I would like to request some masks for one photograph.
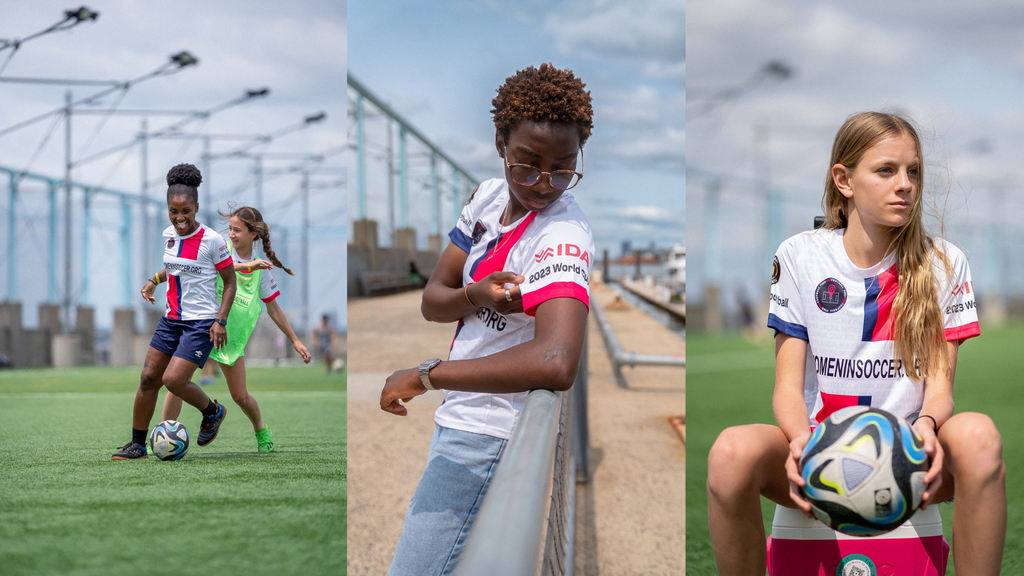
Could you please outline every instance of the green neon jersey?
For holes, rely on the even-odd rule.
[[[256,269],[249,273],[236,272],[236,278],[237,288],[234,301],[230,310],[226,327],[227,336],[225,346],[219,350],[215,349],[210,353],[210,358],[220,363],[233,366],[239,357],[243,356],[245,347],[255,327],[262,309],[259,297],[259,293],[262,270]],[[218,274],[217,281],[217,289],[218,301],[221,301],[223,292],[223,281]]]

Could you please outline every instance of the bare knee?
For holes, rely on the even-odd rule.
[[[754,443],[751,442],[751,431],[748,426],[726,428],[717,438],[709,453],[708,460],[708,478],[707,483],[709,496],[721,501],[729,500],[740,494],[757,490],[755,478],[757,463],[762,456]]]
[[[179,397],[181,397],[187,382],[182,382],[178,379],[165,374],[163,378],[163,384],[168,390],[170,392]]]
[[[158,389],[161,385],[161,375],[145,367],[140,376],[140,389],[144,391],[150,391]]]
[[[244,391],[232,391],[231,394],[233,400],[237,405],[241,406],[245,405],[246,402],[249,395],[247,391],[243,390]]]
[[[1002,443],[1001,436],[990,417],[980,413],[960,413],[945,423],[940,431],[947,448],[947,456],[958,484],[966,480],[975,479],[983,481],[995,480],[1005,476],[1005,467],[1002,455]]]

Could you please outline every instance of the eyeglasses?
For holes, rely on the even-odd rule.
[[[533,186],[539,183],[542,176],[546,175],[552,188],[563,191],[573,188],[584,175],[571,170],[557,170],[550,172],[544,172],[531,165],[525,164],[510,164],[507,159],[507,151],[505,161],[513,181],[524,186]],[[581,151],[581,169],[583,163],[582,148]]]

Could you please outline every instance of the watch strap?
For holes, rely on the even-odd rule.
[[[429,375],[430,370],[437,366],[442,361],[438,358],[426,360],[419,365],[419,374],[421,382],[428,391],[434,391],[438,389],[433,386],[430,380]]]

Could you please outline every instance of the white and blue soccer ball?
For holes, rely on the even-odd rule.
[[[804,451],[800,463],[800,471],[806,485],[802,492],[812,506],[812,512],[823,523],[838,531],[855,536],[873,536],[893,530],[910,518],[920,506],[922,494],[927,488],[923,480],[929,466],[929,459],[924,450],[923,441],[905,420],[881,409],[864,406],[852,406],[836,411],[816,427]]]
[[[188,452],[191,443],[190,434],[182,423],[172,420],[166,420],[157,425],[149,434],[149,443],[154,455],[163,460],[179,460]]]

